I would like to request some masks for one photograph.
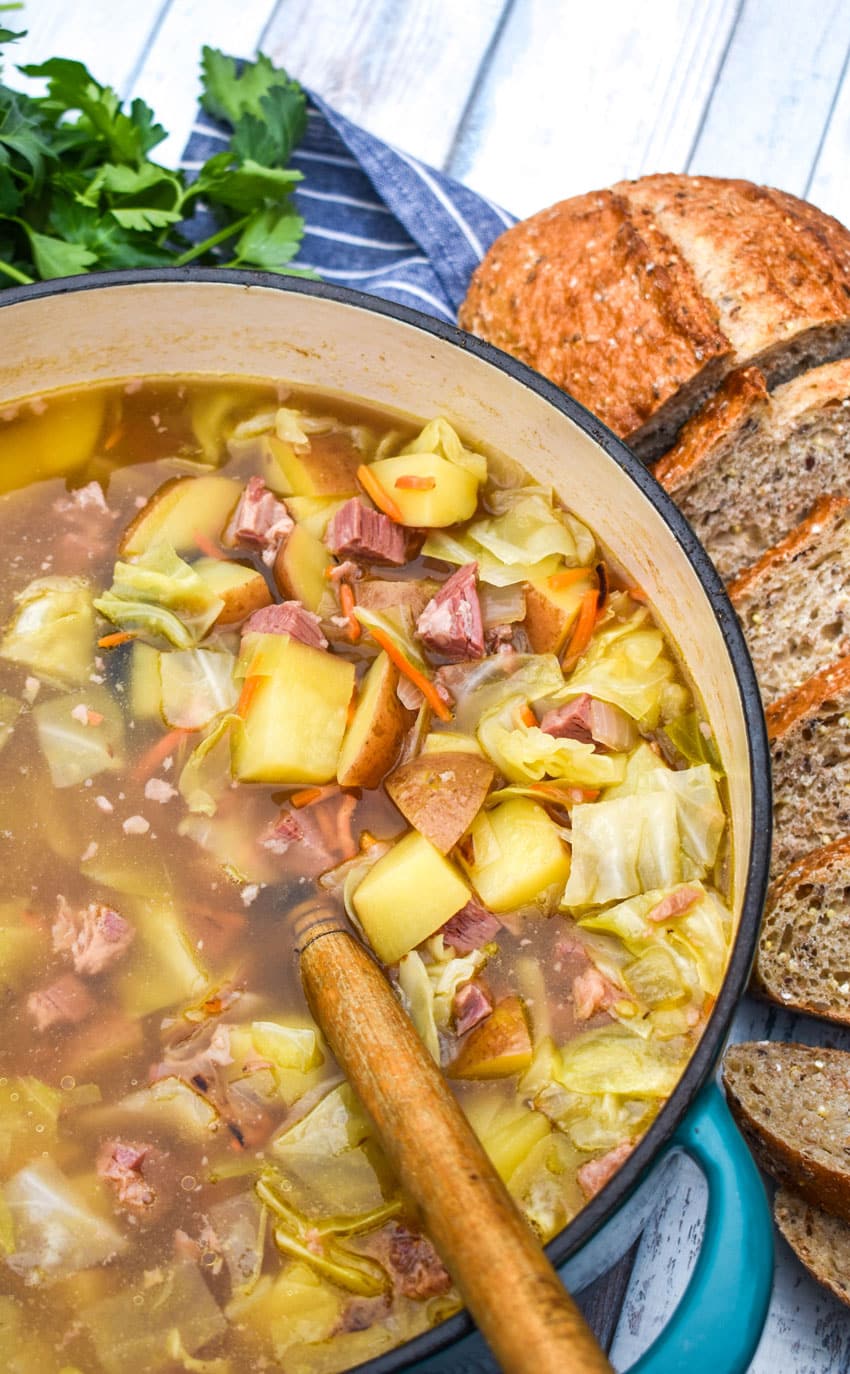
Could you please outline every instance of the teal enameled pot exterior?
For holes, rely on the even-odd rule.
[[[772,1268],[772,1230],[762,1184],[712,1079],[734,1010],[749,978],[767,880],[771,827],[769,754],[758,688],[742,634],[719,577],[683,517],[640,462],[589,411],[514,359],[430,317],[357,293],[294,278],[190,268],[81,277],[0,292],[0,408],[32,393],[90,382],[166,374],[279,379],[359,397],[387,409],[422,418],[442,413],[487,452],[513,455],[541,482],[555,487],[573,511],[593,528],[634,584],[641,586],[680,653],[711,725],[726,770],[734,857],[731,896],[736,932],[727,973],[704,1034],[670,1100],[619,1172],[546,1249],[572,1291],[581,1291],[628,1250],[657,1202],[670,1152],[682,1149],[694,1158],[708,1181],[709,1205],[702,1249],[688,1289],[664,1334],[633,1368],[643,1374],[686,1368],[689,1374],[742,1374],[749,1362],[765,1318]],[[470,1373],[494,1367],[463,1312],[363,1367],[373,1374],[413,1369]]]

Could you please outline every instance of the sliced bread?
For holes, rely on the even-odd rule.
[[[763,1042],[730,1045],[724,1059],[723,1076],[728,1102],[739,1127],[761,1168],[812,1204],[850,1222],[850,1053],[789,1043]]]
[[[729,586],[729,593],[746,635],[764,701],[771,703],[850,650],[850,498],[832,496],[819,499],[808,517]]]
[[[850,837],[846,837],[813,851],[786,870],[770,888],[760,936],[753,981],[753,990],[784,1007],[850,1025]]]
[[[774,1199],[774,1219],[781,1233],[813,1277],[832,1292],[840,1300],[850,1306],[850,1224],[815,1207],[787,1188],[779,1188]]]
[[[806,368],[850,354],[850,234],[838,222],[794,196],[739,180],[666,174],[650,176],[561,202],[512,227],[495,241],[474,274],[458,317],[461,325],[524,360],[579,399],[647,459],[666,452],[681,427],[732,368],[757,365],[773,387]]]
[[[771,749],[773,779],[774,835],[771,872],[774,878],[818,846],[829,845],[850,831],[850,657],[845,657],[807,680],[802,685],[769,706],[766,713]]]
[[[850,358],[809,370],[769,394],[762,374],[756,367],[734,371],[684,428],[675,446],[655,465],[655,474],[694,527],[725,580],[729,580],[783,538],[809,512],[817,498],[829,494],[850,495]]]

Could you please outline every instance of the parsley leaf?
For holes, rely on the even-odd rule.
[[[191,183],[185,173],[160,166],[149,155],[166,134],[148,105],[138,98],[125,108],[114,90],[99,83],[82,63],[57,57],[20,70],[47,81],[46,95],[29,96],[0,83],[0,286],[84,272],[96,268],[123,268],[189,262],[290,272],[303,235],[304,224],[290,197],[302,174],[286,165],[306,126],[306,98],[300,86],[266,57],[240,64],[208,47],[203,54],[204,108],[234,127],[227,148],[207,160]],[[204,202],[204,221],[215,230],[199,244],[189,241],[198,202]],[[0,46],[22,36],[0,27]]]

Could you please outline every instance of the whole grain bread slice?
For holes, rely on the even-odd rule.
[[[780,1187],[774,1199],[774,1219],[779,1230],[811,1275],[844,1303],[850,1305],[850,1224],[815,1207],[789,1189]]]
[[[725,580],[729,580],[783,538],[805,516],[819,497],[829,494],[850,496],[850,358],[809,370],[769,393],[762,373],[756,367],[734,371],[684,428],[675,446],[655,465],[655,475],[691,522]]]
[[[758,947],[752,990],[784,1007],[843,1024],[850,1024],[850,837],[846,836],[811,852],[789,868],[773,884],[769,892]]]
[[[739,1127],[760,1166],[780,1183],[811,1203],[850,1223],[850,1053],[796,1044],[766,1041],[731,1045],[724,1058],[723,1079],[729,1105]]]
[[[766,717],[771,749],[773,781],[774,829],[771,874],[774,878],[819,846],[831,844],[850,831],[850,657],[846,657],[818,673],[767,708]]]
[[[475,272],[459,315],[460,324],[530,364],[581,401],[648,460],[666,452],[681,427],[732,369],[757,365],[773,387],[806,368],[850,354],[850,233],[827,215],[793,196],[745,181],[671,174],[652,176],[563,201],[512,227],[496,240]]]
[[[769,704],[850,650],[850,499],[838,496],[820,498],[806,519],[730,584],[729,593],[747,638],[763,698]]]

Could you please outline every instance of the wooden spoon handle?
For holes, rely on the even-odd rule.
[[[322,901],[302,907],[296,935],[299,948],[302,980],[311,1009],[346,1075],[373,1120],[383,1146],[405,1191],[420,1208],[425,1226],[505,1374],[612,1374],[611,1366],[508,1193],[378,966]]]

